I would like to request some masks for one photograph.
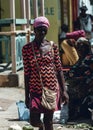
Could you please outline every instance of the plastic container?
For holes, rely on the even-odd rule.
[[[69,111],[68,104],[66,104],[62,103],[61,106],[60,121],[61,124],[66,124],[69,117]]]
[[[29,121],[30,117],[30,112],[28,108],[26,106],[24,101],[18,101],[20,102],[16,102],[16,104],[18,108],[18,112],[19,120],[24,121]]]

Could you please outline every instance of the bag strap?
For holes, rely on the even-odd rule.
[[[52,41],[50,41],[52,54],[54,58],[54,53],[53,46],[54,42]]]
[[[42,80],[42,76],[41,76],[39,64],[38,64],[35,52],[33,42],[32,43],[32,48],[35,60],[36,60],[36,63],[38,71],[39,74],[42,87],[44,87],[43,81]],[[55,42],[51,41],[50,42],[51,46],[51,50],[54,57],[53,43]]]
[[[39,74],[42,87],[44,87],[43,81],[42,80],[42,76],[41,76],[39,64],[38,64],[35,52],[33,42],[32,43],[32,48],[35,60],[36,60],[36,63],[38,71]]]

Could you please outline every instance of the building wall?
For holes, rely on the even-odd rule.
[[[1,13],[1,18],[10,18],[10,0],[1,0],[1,7],[3,10],[2,15]],[[21,0],[15,0],[15,6],[16,14],[16,18],[20,18],[21,17],[20,12],[20,8],[21,10],[20,6],[21,8],[20,1]],[[11,6],[12,6],[12,5],[11,4]]]
[[[49,0],[45,0],[45,16],[49,19],[50,23],[50,27],[47,37],[49,40],[53,40],[54,42],[58,43],[58,35],[61,24],[60,14],[61,12],[60,11],[60,7],[59,0],[53,0],[55,1]]]
[[[60,32],[61,25],[64,23],[69,25],[69,31],[73,30],[72,29],[72,2],[71,2],[72,0],[46,0],[44,1],[45,11],[45,16],[49,19],[50,23],[50,26],[48,34],[47,34],[46,38],[51,41],[52,40],[58,44],[58,36]],[[1,14],[1,19],[8,18],[10,18],[10,0],[2,0],[0,1],[1,3],[1,7],[3,10],[3,12]],[[21,18],[21,14],[22,8],[20,4],[20,0],[15,0],[15,13],[16,19],[19,18]],[[33,0],[31,0],[32,5],[31,10],[31,18],[34,18],[32,12],[33,14]],[[9,31],[10,30],[9,26],[8,28],[4,27],[6,28],[2,28],[2,31],[6,31],[5,30]],[[42,0],[38,0],[39,9],[40,11],[40,1]],[[4,48],[3,45],[2,48]]]
[[[45,11],[45,16],[49,19],[50,23],[50,25],[51,25],[48,33],[46,37],[48,38],[46,39],[52,40],[57,43],[58,43],[58,36],[60,32],[61,25],[64,23],[69,25],[69,29],[71,32],[72,28],[72,8],[71,1],[73,0],[53,0],[55,1],[50,0],[46,0],[44,1]],[[4,10],[1,16],[1,18],[10,18],[10,5],[9,1],[11,0],[3,1],[5,0],[1,0],[1,5],[3,10]],[[20,4],[20,0],[15,0],[15,4],[16,18],[21,18],[21,10],[22,12],[21,8],[22,9]],[[38,4],[40,5],[40,1],[42,0],[38,0]],[[31,12],[33,12],[33,8],[32,6],[31,8]],[[33,18],[33,14],[31,14],[31,18]],[[33,0],[31,0],[32,2],[33,3]],[[33,4],[31,5],[33,6]],[[4,29],[6,29],[5,27]]]

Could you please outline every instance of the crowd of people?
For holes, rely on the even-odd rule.
[[[88,102],[86,105],[86,108],[84,105],[84,109],[83,107],[83,103],[84,99],[88,96],[93,96],[93,86],[92,88],[93,84],[93,54],[91,52],[91,48],[90,43],[86,38],[82,37],[81,37],[77,40],[76,45],[77,47],[76,48],[79,56],[79,60],[71,67],[70,66],[70,70],[69,70],[66,75],[67,81],[69,84],[68,90],[70,97],[70,106],[69,104],[70,109],[70,113],[72,116],[74,112],[75,119],[78,116],[85,117],[89,117],[88,107],[93,107],[93,102],[92,105],[90,101],[89,101],[91,105],[92,106],[88,106]],[[81,110],[83,109],[83,111]]]
[[[93,108],[93,98],[92,99],[89,97],[93,97],[93,56],[92,48],[90,40],[92,35],[92,28],[93,16],[85,12],[88,10],[86,6],[85,5],[81,7],[80,8],[80,15],[74,23],[74,29],[76,29],[72,32],[66,32],[65,37],[65,38],[61,40],[60,44],[61,50],[61,58],[63,69],[66,68],[67,68],[68,71],[65,73],[65,78],[68,84],[69,84],[68,88],[69,98],[69,111],[70,117],[71,119],[75,119],[78,117],[90,117],[89,110],[88,112],[88,107],[89,107]],[[85,102],[85,98],[86,100],[88,96],[89,98],[89,100]]]

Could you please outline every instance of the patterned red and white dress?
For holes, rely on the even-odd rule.
[[[36,107],[36,103],[38,104],[38,108],[37,106],[38,111],[45,111],[43,107],[41,106],[40,101],[41,103],[42,91],[42,87],[40,79],[40,75],[39,76],[38,69],[36,63],[36,62],[38,62],[40,70],[40,73],[41,73],[44,86],[51,89],[55,91],[59,90],[59,88],[57,84],[58,81],[57,80],[55,72],[55,68],[56,68],[56,72],[58,71],[62,71],[61,61],[60,60],[58,48],[56,44],[54,42],[53,47],[53,52],[52,49],[47,50],[46,48],[51,48],[51,45],[49,41],[45,41],[41,46],[39,50],[38,47],[35,41],[34,41],[30,43],[29,43],[24,46],[23,45],[22,53],[23,57],[24,71],[25,76],[29,76],[29,86],[31,99],[30,100],[30,104],[31,110],[34,107]],[[32,45],[33,43],[35,53],[36,55],[36,59],[34,57],[33,48],[32,50]],[[37,61],[36,60],[37,59]]]

